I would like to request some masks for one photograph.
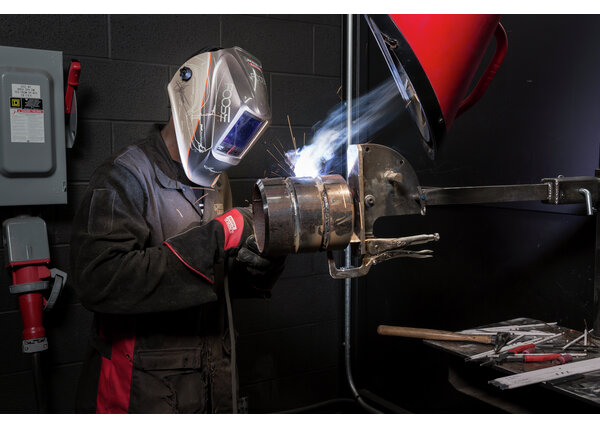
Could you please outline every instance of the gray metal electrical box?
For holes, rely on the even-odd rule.
[[[7,219],[2,223],[3,235],[3,242],[5,254],[5,264],[11,264],[19,262],[40,261],[50,260],[50,256],[47,231],[45,221],[39,217],[23,216]]]
[[[0,206],[38,205],[47,204],[67,204],[67,196],[65,127],[62,52],[9,47],[0,46]]]

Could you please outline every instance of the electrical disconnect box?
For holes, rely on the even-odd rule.
[[[67,204],[67,197],[65,123],[63,81],[63,59],[62,52],[0,46],[0,206],[40,205],[47,204]]]

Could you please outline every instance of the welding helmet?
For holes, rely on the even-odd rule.
[[[222,49],[214,49],[199,53],[187,60],[177,71],[168,85],[168,92],[180,158],[187,177],[193,182],[202,186],[213,187],[221,173],[231,167],[237,165],[267,128],[271,120],[271,114],[267,93],[267,89],[260,61],[249,53],[238,47]]]

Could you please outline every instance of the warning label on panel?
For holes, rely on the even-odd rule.
[[[12,97],[19,98],[34,98],[41,99],[41,86],[39,85],[22,84],[18,84],[12,83]]]
[[[30,99],[20,99],[21,108],[11,108],[10,111],[11,138],[11,142],[26,143],[45,143],[44,132],[44,112],[41,101],[38,98],[36,103],[29,103]]]
[[[45,143],[44,128],[44,117],[43,102],[41,98],[41,85],[19,84],[13,83],[11,88],[10,109],[11,142],[22,143]]]

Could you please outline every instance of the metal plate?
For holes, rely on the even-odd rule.
[[[359,170],[363,175],[355,181],[349,180],[350,185],[357,182],[363,188],[356,194],[364,198],[364,232],[366,238],[373,237],[373,225],[378,218],[386,216],[414,214],[421,214],[419,183],[416,174],[412,167],[404,157],[392,149],[385,146],[374,144],[359,144],[358,149]]]

